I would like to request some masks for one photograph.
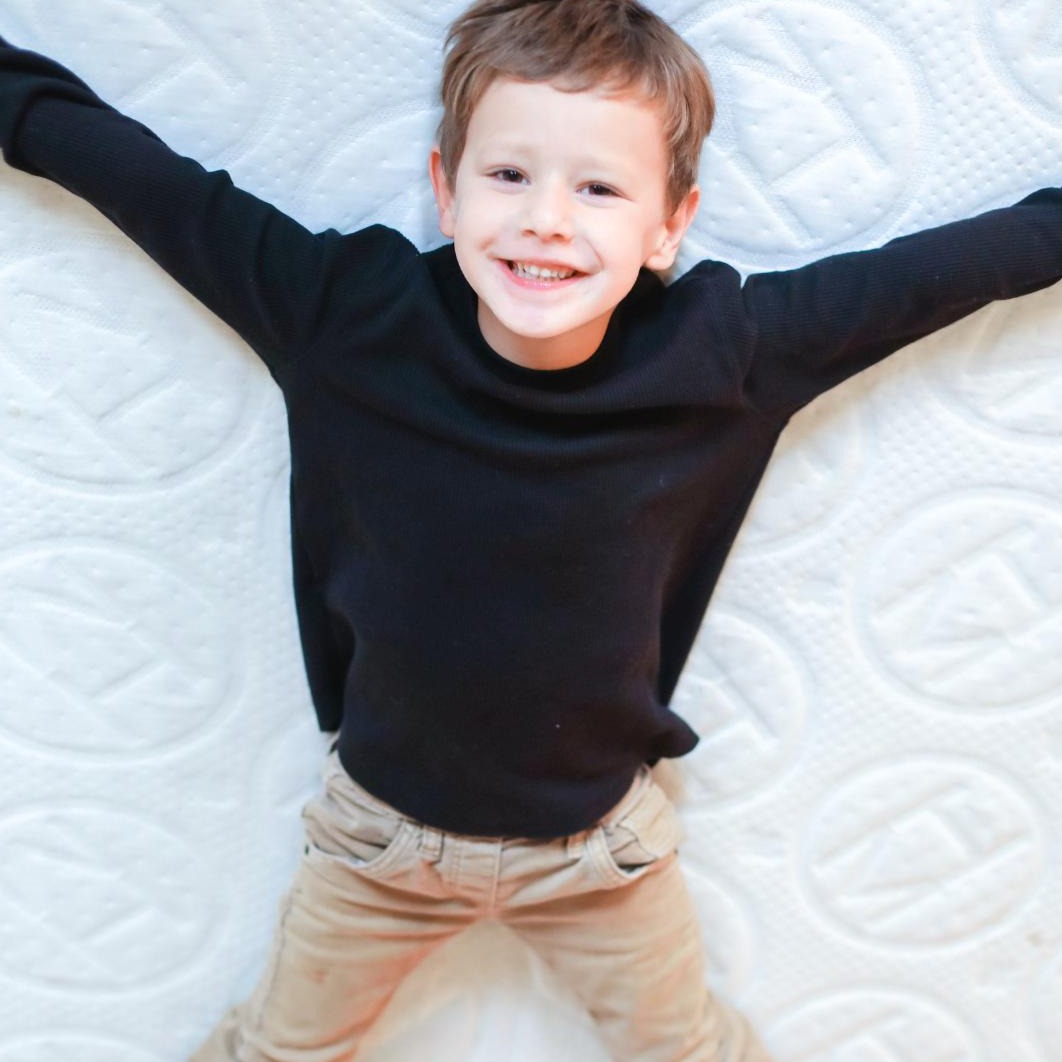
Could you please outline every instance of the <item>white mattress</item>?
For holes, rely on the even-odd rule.
[[[780,1062],[1038,1062],[1062,1060],[1062,290],[988,309],[846,385],[800,415],[787,435],[723,579],[677,699],[704,739],[685,763],[686,870],[703,917],[712,986],[753,1015]],[[250,352],[87,207],[42,181],[4,170],[0,183],[0,959],[0,1062],[178,1062],[253,981],[271,934],[274,909],[298,856],[300,803],[311,793],[324,747],[308,703],[289,591],[285,429],[277,392]],[[746,272],[792,265],[1004,203],[1062,178],[1062,11],[1057,0],[658,0],[713,68],[722,118],[704,157],[705,206],[681,258],[724,257]],[[442,31],[461,5],[450,0],[153,0],[4,0],[0,33],[56,56],[166,139],[317,229],[389,222],[426,247],[439,243],[425,172]],[[378,1029],[369,1059],[478,1062],[605,1059],[588,1020],[529,953],[490,925],[465,937],[414,975]]]

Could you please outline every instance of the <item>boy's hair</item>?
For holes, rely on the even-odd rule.
[[[667,196],[670,209],[674,210],[697,181],[701,148],[715,117],[715,101],[708,73],[700,57],[670,26],[636,0],[477,0],[449,27],[441,88],[444,111],[437,135],[444,172],[451,181],[455,178],[472,113],[489,86],[499,78],[551,83],[563,91],[603,90],[620,94],[631,92],[657,104],[661,110],[669,161]]]

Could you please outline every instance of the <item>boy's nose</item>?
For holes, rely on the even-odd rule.
[[[571,207],[566,190],[552,185],[541,184],[531,190],[525,200],[524,231],[541,239],[570,239],[573,233]]]

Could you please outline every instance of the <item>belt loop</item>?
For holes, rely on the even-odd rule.
[[[581,858],[586,848],[587,830],[582,832],[571,834],[565,840],[565,846],[566,858],[574,862]]]
[[[437,863],[441,858],[443,846],[443,833],[435,828],[421,825],[421,836],[419,844],[420,850],[429,863]]]

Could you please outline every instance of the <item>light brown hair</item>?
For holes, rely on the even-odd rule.
[[[437,133],[443,169],[451,182],[456,175],[472,113],[489,86],[499,78],[549,83],[564,91],[600,90],[641,97],[659,106],[670,159],[666,198],[674,210],[697,181],[701,147],[714,121],[715,103],[709,76],[699,56],[668,24],[635,0],[477,0],[449,27],[441,87],[444,114]]]

